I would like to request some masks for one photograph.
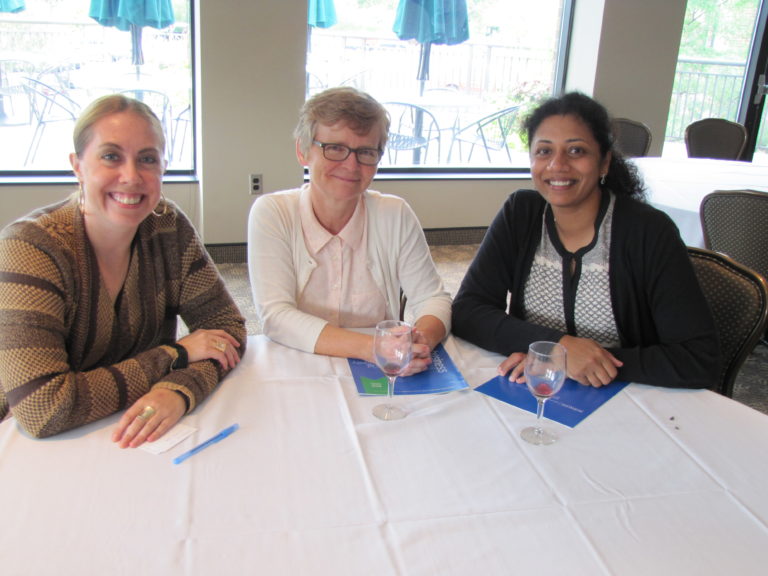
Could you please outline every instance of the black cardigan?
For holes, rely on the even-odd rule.
[[[715,326],[676,226],[666,214],[646,204],[624,196],[617,196],[614,208],[609,261],[610,292],[621,347],[608,350],[625,364],[618,371],[618,380],[672,387],[701,388],[717,388],[720,356]],[[523,291],[541,235],[542,219],[546,203],[535,190],[522,190],[510,195],[492,223],[464,279],[453,304],[453,333],[488,350],[505,355],[526,351],[529,344],[537,340],[558,341],[565,333],[524,321]],[[508,312],[506,308],[508,293],[510,297]]]

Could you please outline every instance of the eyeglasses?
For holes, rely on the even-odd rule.
[[[312,142],[322,149],[324,157],[329,160],[339,162],[346,160],[350,154],[354,152],[357,160],[360,164],[368,166],[376,166],[381,159],[383,152],[376,148],[366,148],[366,147],[354,149],[341,144],[329,143],[324,143],[317,141]]]

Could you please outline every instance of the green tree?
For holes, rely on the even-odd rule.
[[[688,0],[680,50],[681,57],[746,60],[751,43],[755,20],[760,0]]]

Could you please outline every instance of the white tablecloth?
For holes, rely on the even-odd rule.
[[[358,397],[345,360],[309,355],[274,344],[263,337],[251,337],[245,359],[213,396],[184,420],[199,431],[165,454],[154,455],[138,450],[119,450],[108,439],[119,415],[51,439],[33,440],[21,433],[13,419],[0,424],[0,572],[4,576],[50,574],[226,575],[231,574],[312,575],[604,575],[765,575],[768,564],[768,416],[712,392],[676,390],[630,385],[573,430],[553,423],[562,438],[555,446],[535,447],[520,440],[519,429],[534,422],[534,415],[471,390],[443,395],[403,397],[412,411],[404,421],[382,422],[370,415],[379,398]],[[493,377],[499,358],[451,337],[445,346],[473,388]],[[176,466],[170,459],[236,421],[242,427],[231,436]]]
[[[648,198],[650,203],[669,214],[677,225],[686,244],[690,246],[703,247],[704,243],[700,221],[699,210],[702,199],[708,194],[717,190],[737,190],[748,189],[768,192],[768,166],[736,161],[705,159],[643,157],[632,159],[639,169],[648,188]]]

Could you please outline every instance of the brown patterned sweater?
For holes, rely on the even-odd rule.
[[[173,388],[186,396],[191,410],[212,392],[225,373],[218,362],[209,360],[191,363],[187,369],[170,371],[178,353],[166,344],[176,342],[177,317],[181,317],[191,332],[200,328],[225,330],[240,342],[239,355],[245,352],[246,337],[245,322],[189,220],[170,202],[168,214],[149,217],[141,224],[133,242],[129,270],[122,290],[114,305],[100,279],[97,263],[84,229],[84,223],[74,197],[39,210],[7,226],[0,234],[0,421],[10,410],[22,427],[35,437],[46,437],[95,421],[128,407],[153,387]]]

